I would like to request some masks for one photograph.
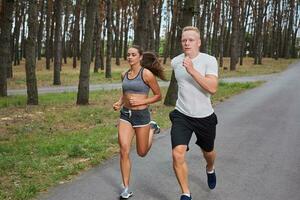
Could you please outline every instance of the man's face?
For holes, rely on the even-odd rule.
[[[199,34],[196,32],[192,30],[187,30],[189,31],[184,31],[182,34],[181,41],[183,52],[188,56],[193,56],[198,54],[200,45],[201,45],[200,38]]]

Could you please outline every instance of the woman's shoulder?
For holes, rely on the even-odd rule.
[[[126,71],[121,72],[121,76],[122,80],[123,80],[126,74],[127,74],[129,70],[124,70]]]
[[[148,80],[154,77],[155,77],[153,73],[148,69],[147,68],[143,68],[142,73],[142,75],[143,79]]]

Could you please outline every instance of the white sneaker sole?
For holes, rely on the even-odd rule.
[[[125,197],[125,195],[121,195],[120,198],[121,199],[129,199],[133,194],[133,192],[129,192]]]

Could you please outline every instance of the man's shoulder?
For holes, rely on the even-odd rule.
[[[203,59],[207,59],[208,61],[211,60],[215,60],[217,59],[213,56],[206,53],[204,53],[200,52],[199,57],[199,58]]]

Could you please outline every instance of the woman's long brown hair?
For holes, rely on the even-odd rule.
[[[129,48],[134,48],[138,50],[139,54],[143,56],[143,58],[141,61],[141,66],[150,70],[155,76],[160,78],[162,80],[167,80],[164,73],[164,69],[155,53],[151,52],[143,52],[143,51],[140,46],[136,45],[134,45]]]

